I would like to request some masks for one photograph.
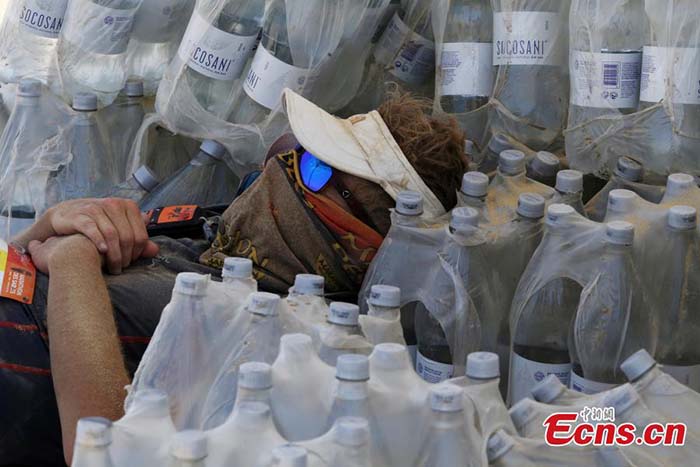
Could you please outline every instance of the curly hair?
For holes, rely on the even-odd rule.
[[[456,194],[460,186],[463,174],[467,171],[467,163],[465,155],[465,134],[454,118],[448,116],[436,117],[432,115],[432,102],[428,99],[420,98],[396,89],[388,93],[388,99],[377,109],[406,157],[427,185],[440,201],[446,210],[451,210],[457,203]]]

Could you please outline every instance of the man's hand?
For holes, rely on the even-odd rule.
[[[76,235],[61,237],[52,237],[45,241],[41,242],[34,240],[29,243],[28,250],[37,269],[45,274],[49,274],[51,269],[55,267],[60,267],[65,261],[71,261],[88,267],[95,264],[99,267],[101,267],[102,258],[91,240],[77,233]]]
[[[111,198],[113,199],[82,199],[63,202],[51,208],[29,229],[21,234],[15,239],[15,243],[28,248],[31,241],[44,242],[52,237],[81,234],[90,240],[101,254],[105,255],[107,268],[110,273],[117,274],[134,261],[141,257],[151,258],[158,254],[158,246],[149,240],[145,220],[136,203],[129,200]]]

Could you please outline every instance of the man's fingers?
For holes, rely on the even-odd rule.
[[[36,240],[31,240],[27,246],[27,249],[30,255],[32,255],[37,252],[38,248],[41,247],[42,243]]]
[[[109,249],[107,242],[99,228],[97,222],[92,218],[86,215],[81,215],[76,218],[75,222],[76,230],[91,240],[101,254],[107,254]]]
[[[118,232],[119,244],[121,251],[121,269],[126,267],[132,262],[134,243],[134,233],[131,224],[128,219],[125,208],[120,200],[106,200],[104,204],[106,214]]]
[[[142,256],[142,257],[147,258],[153,258],[158,255],[160,249],[158,245],[152,241],[148,240],[147,244],[143,251]]]
[[[99,213],[96,212],[92,213],[92,218],[96,223],[108,246],[107,257],[107,262],[106,262],[108,271],[113,274],[121,274],[123,260],[119,234],[118,230],[106,213],[100,209]]]
[[[127,218],[130,222],[134,237],[134,243],[131,260],[134,261],[141,257],[148,243],[149,236],[140,211],[135,203],[126,203],[126,210]]]

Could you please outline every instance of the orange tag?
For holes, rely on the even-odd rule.
[[[163,208],[160,213],[157,220],[157,224],[180,222],[184,222],[192,220],[194,217],[197,209],[197,205],[187,205],[183,206],[174,206]]]
[[[29,256],[21,253],[14,247],[0,239],[0,296],[16,301],[27,304],[31,304],[33,300],[36,281],[36,269]]]

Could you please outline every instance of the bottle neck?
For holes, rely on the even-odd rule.
[[[368,398],[368,386],[366,381],[355,381],[337,380],[336,398],[340,400],[352,400],[350,401],[364,400]]]
[[[458,429],[464,425],[464,411],[450,412],[445,412],[433,411],[433,428],[441,430],[454,430]]]
[[[88,447],[77,444],[73,456],[73,461],[71,465],[73,467],[112,467],[112,464],[109,453],[109,446],[95,447]]]
[[[170,463],[170,467],[205,467],[205,459],[197,460],[196,461],[192,460],[184,460],[172,458]]]
[[[481,385],[485,385],[491,383],[497,383],[499,382],[499,378],[486,379],[474,378],[473,378],[466,376],[466,378],[470,386]]]
[[[259,389],[252,389],[248,388],[238,387],[236,398],[236,406],[243,402],[258,402],[269,403],[270,399],[271,388]]]
[[[253,411],[242,409],[232,412],[229,422],[227,424],[240,427],[259,429],[267,425],[271,421],[269,411],[264,412],[258,411]]]
[[[400,308],[387,307],[374,305],[369,305],[368,315],[371,316],[390,321],[400,319]]]

